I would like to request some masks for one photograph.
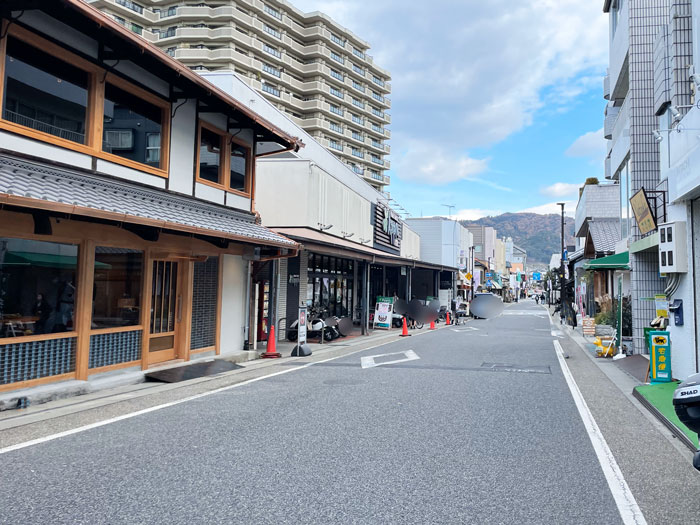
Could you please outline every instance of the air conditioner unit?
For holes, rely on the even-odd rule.
[[[661,224],[658,226],[659,238],[659,269],[660,273],[688,273],[688,267],[687,243],[686,230],[686,224],[683,220],[675,222]]]

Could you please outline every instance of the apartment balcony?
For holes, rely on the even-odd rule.
[[[142,26],[151,26],[160,18],[156,13],[136,2],[129,0],[88,0],[88,3],[101,10],[107,8],[113,13]]]
[[[611,93],[610,88],[610,77],[607,73],[603,80],[603,98],[607,100],[610,100]]]
[[[620,108],[619,106],[615,106],[608,104],[605,109],[604,126],[604,138],[608,139],[612,139],[612,136],[615,123],[617,119]]]
[[[611,99],[625,98],[629,82],[628,59],[630,43],[629,26],[629,2],[624,2],[618,15],[618,19],[615,32],[610,45],[610,60],[608,73],[610,78],[610,95]]]
[[[390,184],[390,176],[379,173],[375,175],[368,172],[369,171],[364,169],[363,178],[374,185],[386,186]]]

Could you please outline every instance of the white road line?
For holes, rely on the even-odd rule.
[[[361,357],[361,368],[368,368],[404,362],[420,359],[420,357],[412,350],[369,356],[365,356]],[[377,363],[375,362],[375,358],[389,356],[393,355],[403,355],[405,358]]]
[[[391,340],[366,348],[360,349],[338,356],[305,364],[298,367],[288,369],[223,387],[191,396],[178,400],[151,407],[112,418],[43,437],[9,446],[0,449],[0,455],[32,446],[82,432],[159,410],[205,397],[225,391],[244,386],[258,381],[307,368],[314,365],[331,361],[344,357],[396,342],[395,340]]]
[[[627,525],[646,525],[646,521],[610,449],[582,395],[564,358],[563,349],[558,341],[553,341],[559,363],[565,378],[594,449],[623,522]]]

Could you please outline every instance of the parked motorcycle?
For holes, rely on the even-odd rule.
[[[307,338],[320,338],[323,333],[323,340],[327,341],[331,341],[339,337],[340,335],[336,328],[328,325],[317,310],[312,310],[307,318]],[[298,319],[295,319],[291,324],[287,330],[287,339],[290,341],[296,341],[298,338]]]

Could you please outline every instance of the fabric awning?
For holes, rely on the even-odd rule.
[[[498,282],[494,281],[492,281],[491,287],[495,289],[500,290],[502,289],[502,287]]]
[[[584,269],[590,270],[603,269],[613,269],[630,270],[629,261],[629,252],[625,251],[617,254],[592,260],[584,264]]]

